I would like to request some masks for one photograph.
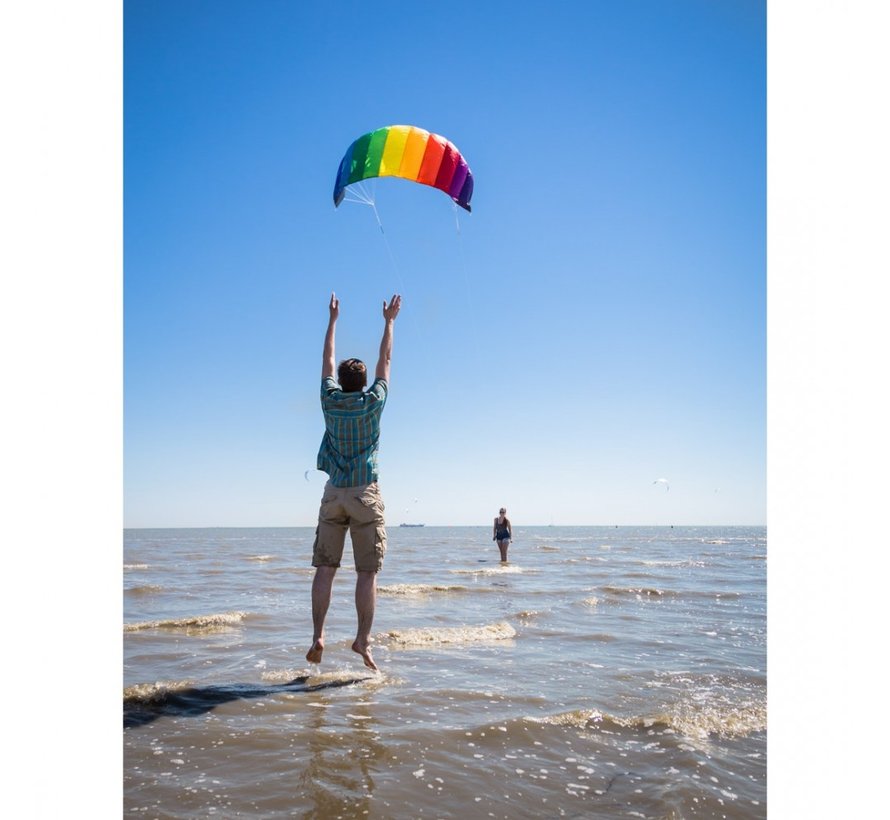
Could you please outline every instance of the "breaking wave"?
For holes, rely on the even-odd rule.
[[[194,681],[183,680],[181,681],[160,681],[152,683],[135,684],[125,688],[123,692],[124,702],[138,702],[144,704],[162,702],[172,693],[186,690],[194,686]]]
[[[452,569],[448,571],[455,574],[481,575],[486,576],[512,574],[535,573],[540,571],[536,569],[527,569],[513,565],[502,565],[497,567],[473,569]]]
[[[435,593],[443,593],[462,592],[467,590],[467,587],[459,585],[412,584],[394,584],[392,585],[380,586],[377,590],[379,594],[403,597],[420,597]]]
[[[603,587],[603,591],[611,595],[619,596],[650,597],[661,597],[670,593],[660,589],[649,587],[622,587],[611,585]]]
[[[680,703],[652,715],[615,716],[594,709],[574,711],[541,717],[525,717],[526,722],[609,732],[628,730],[650,733],[654,731],[679,735],[690,740],[705,740],[712,736],[727,738],[732,737],[743,737],[766,729],[766,705],[761,703],[732,704],[720,702],[704,706],[687,702]]]
[[[472,644],[479,644],[515,638],[517,632],[507,621],[481,626],[469,626],[450,628],[420,628],[404,630],[396,630],[385,633],[389,644],[400,647],[409,647]]]
[[[137,595],[154,594],[163,590],[162,586],[154,584],[146,584],[133,587],[127,588],[126,593],[133,595]]]
[[[271,683],[285,684],[297,679],[304,680],[307,685],[314,686],[331,685],[341,683],[353,683],[368,680],[376,680],[381,676],[369,673],[357,675],[354,669],[339,669],[306,675],[304,669],[279,669],[262,672],[261,680]]]
[[[168,619],[137,623],[124,624],[124,632],[132,632],[153,629],[184,629],[188,631],[212,631],[216,629],[231,627],[241,623],[248,614],[239,610],[225,613],[185,617],[176,619]]]

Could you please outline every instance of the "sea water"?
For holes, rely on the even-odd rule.
[[[355,635],[354,579],[349,541],[334,586],[321,665],[304,661],[311,642],[312,528],[126,530],[124,536],[124,814],[149,817],[493,818],[755,818],[766,817],[766,530],[761,527],[550,527],[517,528],[504,565],[488,527],[389,528],[387,558],[380,574],[372,651],[381,671],[374,674],[350,648]]]

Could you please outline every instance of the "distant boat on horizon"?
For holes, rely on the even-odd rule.
[[[423,527],[426,525],[422,523],[417,523],[413,524],[409,523],[402,523],[398,526],[403,527]]]

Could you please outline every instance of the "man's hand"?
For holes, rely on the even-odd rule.
[[[336,297],[334,292],[332,292],[329,307],[330,317],[328,327],[326,331],[324,344],[322,374],[322,378],[333,377],[336,368],[335,341],[336,324],[339,313],[339,301]]]
[[[385,300],[383,302],[383,315],[386,322],[394,321],[399,312],[401,303],[401,296],[397,294],[394,294],[388,306]]]
[[[394,321],[399,312],[401,303],[401,295],[394,294],[388,306],[384,299],[383,306],[383,315],[385,322],[380,348],[380,353],[375,374],[376,378],[389,382],[392,350]]]

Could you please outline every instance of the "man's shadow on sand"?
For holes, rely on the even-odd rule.
[[[145,695],[132,695],[124,698],[124,728],[132,728],[146,725],[161,717],[199,716],[212,710],[221,704],[241,699],[253,699],[288,692],[313,692],[324,689],[347,686],[364,681],[367,677],[331,680],[309,685],[309,676],[302,676],[284,684],[262,686],[247,684],[213,685],[180,689],[155,691]]]

